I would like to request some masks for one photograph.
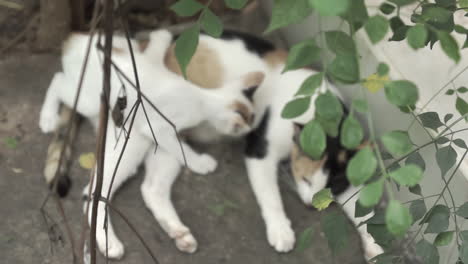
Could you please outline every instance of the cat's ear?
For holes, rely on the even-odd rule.
[[[257,72],[251,72],[245,75],[244,78],[244,87],[245,87],[242,92],[250,101],[253,101],[253,97],[256,91],[259,86],[263,81],[265,77],[265,73],[259,71]]]

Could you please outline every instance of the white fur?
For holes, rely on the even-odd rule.
[[[110,181],[124,143],[123,138],[116,143],[116,128],[113,122],[109,120],[105,156],[103,187],[103,196],[110,200],[119,186],[135,173],[137,168],[146,157],[147,174],[142,189],[144,200],[162,226],[176,242],[177,247],[181,250],[190,253],[196,250],[197,244],[190,231],[180,220],[170,200],[170,188],[184,159],[173,128],[145,102],[151,124],[160,145],[156,157],[151,153],[145,154],[152,145],[152,134],[141,108],[137,113],[132,133],[115,178],[112,190],[108,198],[106,193],[110,186]],[[251,105],[242,93],[243,79],[240,74],[218,89],[205,91],[167,70],[163,63],[163,57],[172,39],[169,32],[162,30],[151,33],[150,38],[153,45],[146,50],[145,54],[135,53],[141,87],[141,90],[158,109],[172,121],[179,130],[191,128],[205,122],[216,128],[218,133],[239,136],[248,132],[248,128],[239,129],[235,124],[241,115],[228,107],[234,101],[239,101],[252,109]],[[56,129],[59,120],[58,109],[61,102],[71,108],[75,97],[81,68],[89,36],[74,34],[67,40],[62,58],[63,72],[56,73],[47,92],[41,112],[39,125],[43,132],[50,132]],[[88,118],[96,127],[99,115],[102,80],[103,75],[101,66],[102,56],[99,50],[92,48],[77,108],[78,112]],[[216,160],[209,155],[197,153],[183,141],[182,146],[190,169],[197,173],[204,174],[214,171],[217,166]],[[113,54],[112,59],[119,67],[135,83],[130,56],[126,50],[126,40],[120,37],[114,37],[115,47],[125,51]],[[122,258],[125,248],[116,235],[109,221],[107,246],[109,258]],[[105,214],[104,205],[100,203],[98,209],[97,243],[102,253],[106,253],[106,235],[103,227]],[[121,85],[116,71],[112,70],[111,91],[109,103],[112,108],[115,104]],[[123,116],[128,115],[132,105],[137,99],[137,94],[129,83],[125,83],[126,87],[128,105]],[[96,39],[91,46],[96,47]],[[145,57],[152,57],[151,62]],[[88,194],[88,187],[83,192]]]

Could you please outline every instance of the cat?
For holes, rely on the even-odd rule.
[[[294,123],[303,124],[314,118],[314,101],[318,93],[311,97],[311,107],[303,115],[292,120],[281,119],[281,112],[286,103],[294,98],[294,94],[305,79],[318,72],[311,69],[300,69],[282,73],[287,56],[287,51],[277,49],[269,42],[248,34],[226,30],[219,40],[204,34],[200,36],[198,47],[187,69],[187,78],[199,86],[210,90],[232,77],[249,71],[261,71],[266,73],[266,77],[253,96],[255,112],[254,129],[246,137],[245,162],[249,179],[259,205],[265,223],[268,243],[279,252],[287,252],[293,249],[295,238],[291,223],[284,210],[277,181],[278,165],[284,159],[290,159],[290,170],[294,178],[298,194],[306,205],[310,205],[314,194],[325,188],[330,188],[337,202],[341,204],[348,200],[343,209],[356,226],[361,222],[371,217],[373,213],[358,218],[354,217],[357,196],[350,198],[358,189],[350,185],[345,174],[346,166],[356,151],[346,149],[339,143],[339,137],[327,137],[327,148],[321,160],[313,160],[304,153],[296,139],[303,126]],[[365,257],[369,259],[383,253],[383,250],[366,231],[366,225],[362,225],[358,229],[364,247]],[[181,70],[176,60],[173,44],[166,55],[165,62],[167,67],[176,73],[181,74]],[[330,83],[324,80],[319,93],[330,91],[342,100],[338,90]],[[206,125],[200,128],[205,133],[209,130]],[[192,133],[196,138],[198,133]]]
[[[206,122],[216,129],[217,133],[235,137],[240,137],[250,131],[253,119],[253,106],[249,98],[255,92],[255,88],[263,81],[264,73],[260,71],[250,72],[234,77],[212,90],[205,90],[169,71],[164,65],[164,55],[172,40],[172,35],[166,30],[158,30],[150,33],[150,40],[153,45],[147,48],[144,54],[137,52],[135,54],[142,92],[181,132]],[[174,210],[160,212],[160,201],[154,198],[155,194],[169,195],[173,179],[165,179],[164,175],[165,171],[176,174],[186,159],[188,167],[193,171],[200,174],[210,173],[216,169],[217,161],[208,154],[199,154],[182,140],[183,154],[173,128],[156,112],[149,108],[148,117],[159,143],[155,156],[149,149],[153,146],[151,130],[142,112],[138,111],[133,127],[132,133],[118,169],[110,196],[106,197],[114,168],[118,161],[120,152],[124,145],[124,139],[117,140],[117,125],[113,120],[109,120],[105,154],[105,161],[103,181],[103,196],[110,200],[119,186],[136,172],[137,167],[144,161],[146,168],[146,176],[141,188],[145,203],[154,212],[157,219],[159,213],[175,215],[172,222],[161,222],[162,226],[175,241],[178,248],[183,251],[192,252],[196,249],[196,243],[190,231],[181,221]],[[57,128],[60,118],[58,112],[61,103],[70,108],[73,104],[80,73],[80,69],[90,35],[73,33],[64,43],[62,57],[62,71],[55,74],[48,89],[40,114],[39,126],[44,133],[51,132]],[[77,108],[77,112],[86,117],[97,128],[100,104],[101,86],[102,80],[101,55],[97,49],[91,49],[87,70]],[[96,236],[99,249],[104,255],[107,247],[107,257],[117,259],[123,256],[124,248],[114,231],[112,225],[108,223],[108,241],[103,227],[105,215],[104,204],[100,203],[98,209],[98,223]],[[125,38],[114,36],[112,61],[124,72],[132,73],[132,66]],[[117,104],[121,85],[117,71],[112,70],[111,93],[108,98],[111,106]],[[128,87],[125,91],[128,103],[137,102],[137,92]],[[171,166],[165,159],[174,159],[178,164],[177,168]],[[124,116],[129,115],[129,107],[124,109]],[[92,47],[96,46],[97,40],[93,39]],[[89,185],[83,191],[88,194]],[[170,199],[161,202],[166,202],[172,205]],[[131,87],[127,81],[124,86]],[[93,218],[89,212],[89,221]]]

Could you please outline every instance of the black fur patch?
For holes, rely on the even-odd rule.
[[[337,137],[333,137],[327,136],[327,146],[325,151],[327,155],[327,159],[323,167],[324,171],[328,173],[328,178],[326,188],[330,188],[333,195],[337,195],[343,193],[350,185],[350,184],[346,176],[346,168],[349,161],[357,151],[353,150],[349,150],[342,146],[340,142],[341,132],[341,127],[343,120],[347,117],[349,113],[345,105],[343,103],[343,118],[339,127],[339,133]],[[344,161],[340,161],[340,155],[344,155],[345,159]]]
[[[247,157],[260,159],[265,157],[267,153],[268,146],[268,142],[266,138],[266,133],[268,128],[268,124],[270,116],[270,112],[269,108],[267,108],[258,127],[254,130],[249,133],[246,137],[246,141],[245,154]]]
[[[254,86],[243,90],[242,92],[247,99],[251,102],[253,102],[253,97],[258,87],[259,86]]]
[[[225,29],[222,34],[220,38],[228,40],[233,39],[239,39],[243,41],[246,46],[247,50],[248,50],[259,55],[259,56],[263,56],[265,54],[274,50],[275,50],[275,46],[270,42],[253,35],[246,33],[238,31]]]

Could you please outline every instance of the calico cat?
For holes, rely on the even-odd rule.
[[[167,30],[161,30],[150,33],[151,46],[146,49],[144,55],[136,51],[135,57],[137,62],[142,91],[155,106],[173,122],[180,132],[206,122],[213,126],[218,133],[238,137],[246,134],[251,128],[253,117],[253,107],[249,97],[263,80],[265,73],[258,71],[245,73],[224,82],[212,90],[202,89],[167,70],[163,63],[164,55],[171,42],[172,36]],[[170,222],[161,222],[163,227],[175,241],[180,251],[193,252],[196,247],[196,243],[189,229],[181,222],[171,204],[172,210],[163,211],[161,203],[172,203],[168,200],[158,201],[158,195],[169,197],[172,180],[164,177],[166,172],[177,175],[180,165],[184,163],[184,157],[172,127],[155,111],[151,109],[147,112],[159,145],[156,155],[148,151],[153,145],[151,130],[142,112],[138,111],[130,138],[116,175],[110,196],[105,198],[110,199],[121,184],[135,173],[138,166],[144,161],[146,168],[145,180],[141,188],[146,205],[155,213],[156,219],[160,220],[158,214],[175,215]],[[55,74],[48,89],[40,115],[39,126],[45,134],[56,129],[59,122],[58,110],[61,102],[70,108],[73,104],[81,66],[88,41],[91,36],[82,34],[72,34],[65,42],[62,57],[63,71]],[[102,73],[101,62],[102,58],[97,49],[92,48],[78,106],[76,111],[86,117],[97,127],[100,103]],[[117,125],[110,120],[108,126],[108,134],[106,143],[103,188],[104,197],[109,187],[113,172],[124,144],[124,139],[117,140]],[[217,165],[216,159],[207,154],[199,154],[183,141],[182,145],[189,168],[196,173],[205,174],[214,171]],[[132,66],[128,49],[123,46],[126,42],[124,37],[114,37],[112,60],[124,72],[132,72]],[[123,256],[124,250],[109,221],[108,226],[108,258],[119,258]],[[98,209],[97,243],[102,253],[106,253],[106,235],[103,227],[105,215],[104,204],[100,203]],[[109,105],[116,105],[120,91],[121,84],[116,71],[112,70],[111,93],[109,97]],[[127,101],[132,105],[137,99],[137,92],[129,88],[126,92]],[[177,163],[177,167],[172,166],[165,159],[174,159]],[[124,116],[129,115],[129,107],[124,110]],[[83,192],[88,194],[88,186]],[[97,41],[93,39],[93,48]],[[129,83],[124,84],[129,87]]]
[[[295,93],[305,79],[317,72],[310,69],[300,69],[282,73],[287,56],[287,51],[278,50],[268,42],[250,35],[226,30],[220,40],[206,35],[200,36],[199,45],[187,69],[188,79],[199,86],[210,90],[232,77],[251,71],[261,71],[266,73],[265,79],[252,97],[255,109],[254,130],[246,136],[245,162],[250,182],[258,202],[266,227],[268,243],[279,252],[288,252],[294,247],[295,235],[291,227],[291,223],[284,210],[277,181],[278,165],[284,159],[290,159],[290,169],[294,177],[298,194],[306,205],[310,205],[313,195],[324,188],[330,188],[338,203],[343,203],[358,189],[349,185],[345,173],[346,165],[356,151],[346,149],[339,143],[339,137],[327,139],[327,148],[321,160],[313,160],[304,153],[295,138],[301,130],[301,125],[294,127],[294,123],[303,124],[312,119],[314,112],[314,101],[318,94],[312,96],[310,109],[299,117],[292,120],[281,119],[281,112],[285,104],[293,98]],[[382,249],[366,231],[366,224],[357,228],[362,238],[366,258],[371,258],[383,252]],[[359,218],[354,218],[356,195],[345,204],[344,211],[356,225],[372,216],[372,214]],[[165,61],[168,68],[180,75],[181,71],[175,58],[173,45],[166,55]],[[339,97],[339,93],[333,85],[324,81],[318,93],[330,91]],[[209,130],[205,126],[197,129]]]

